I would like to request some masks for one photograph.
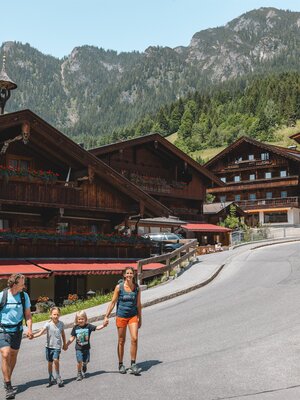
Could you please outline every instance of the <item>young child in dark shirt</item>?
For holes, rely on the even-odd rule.
[[[104,329],[103,328],[108,325],[103,323],[103,324],[99,326],[92,325],[87,322],[87,316],[85,311],[80,311],[76,313],[74,326],[71,332],[71,336],[66,345],[67,349],[76,338],[75,351],[76,349],[77,369],[77,381],[81,381],[83,378],[87,370],[87,365],[90,360],[90,336],[92,331]]]

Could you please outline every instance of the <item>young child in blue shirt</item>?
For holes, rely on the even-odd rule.
[[[87,369],[87,365],[90,360],[90,336],[92,331],[98,330],[102,330],[107,324],[106,322],[99,326],[92,325],[87,322],[87,315],[84,311],[80,311],[76,313],[74,326],[71,332],[71,336],[66,345],[66,349],[76,338],[75,351],[76,349],[77,369],[77,376],[76,380],[81,381],[85,375]]]

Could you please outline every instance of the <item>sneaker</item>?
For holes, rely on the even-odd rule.
[[[60,376],[59,375],[56,379],[56,381],[58,385],[58,387],[63,387],[64,385],[64,383]]]
[[[77,373],[77,376],[76,381],[81,381],[83,379],[83,375],[82,375],[81,371]]]
[[[5,389],[5,399],[15,399],[15,393],[13,388],[10,384],[10,386],[6,386]]]
[[[87,364],[85,363],[83,363],[82,370],[83,373],[85,374],[87,370]]]
[[[12,385],[13,390],[15,394],[18,392],[18,388],[19,387],[15,386]],[[3,383],[4,385],[4,390],[6,387],[5,382]]]
[[[49,377],[47,388],[48,387],[50,387],[56,384],[56,381],[52,375]]]
[[[139,375],[141,371],[141,367],[140,369],[136,364],[132,364],[129,369],[128,369],[130,373],[135,375]]]
[[[119,372],[122,374],[126,374],[126,369],[124,365],[125,364],[121,364],[120,366],[119,364]]]

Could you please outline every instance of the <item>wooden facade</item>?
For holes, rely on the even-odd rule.
[[[0,115],[0,259],[58,258],[67,260],[72,258],[123,259],[134,260],[150,256],[150,244],[141,243],[138,238],[123,239],[114,228],[128,218],[137,214],[143,217],[168,217],[171,211],[116,171],[74,142],[29,110]],[[66,280],[64,289],[67,294],[70,289]]]
[[[299,198],[300,154],[297,150],[265,144],[243,136],[204,165],[224,183],[224,187],[211,186],[207,191],[215,196],[214,201],[223,203],[229,201],[237,203],[248,215],[247,220],[253,226],[260,224],[300,224],[300,217]]]
[[[150,134],[150,135],[128,140],[94,149],[89,151],[94,155],[156,199],[170,209],[174,215],[185,221],[204,221],[203,214],[203,205],[206,195],[206,187],[212,183],[217,186],[223,186],[223,183],[207,170],[200,165],[159,134]]]

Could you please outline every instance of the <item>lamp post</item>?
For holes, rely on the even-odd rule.
[[[7,101],[10,97],[11,91],[17,88],[17,84],[12,81],[8,76],[5,69],[5,64],[6,58],[7,57],[3,56],[3,62],[2,69],[0,73],[0,115],[4,114],[4,111],[5,105]]]

